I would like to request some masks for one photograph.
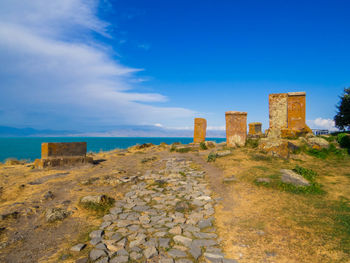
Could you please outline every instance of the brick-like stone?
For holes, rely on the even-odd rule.
[[[247,112],[229,111],[225,113],[226,125],[226,142],[228,147],[244,146],[246,141],[247,133]]]
[[[205,141],[206,133],[207,123],[206,119],[202,118],[195,118],[194,123],[194,143],[200,143]]]

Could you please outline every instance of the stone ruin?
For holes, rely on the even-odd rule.
[[[41,159],[36,159],[33,165],[37,168],[55,167],[75,165],[92,163],[94,158],[86,156],[87,148],[87,142],[71,142],[69,143],[42,143],[41,148]]]
[[[232,111],[228,111],[225,113],[226,125],[226,143],[228,147],[244,146],[246,142],[247,134],[247,113],[245,112]]]
[[[289,138],[301,136],[308,134],[312,134],[312,130],[306,125],[306,92],[291,92],[285,93],[269,94],[269,128],[265,134],[268,138]],[[247,138],[247,128],[246,124],[247,120],[247,112],[229,111],[225,113],[226,125],[226,143],[228,147],[244,146]],[[196,118],[194,128],[194,143],[199,143],[205,141],[207,123],[205,119],[200,118]],[[249,123],[249,130],[248,137],[253,138],[265,137],[262,131],[262,124],[259,122]]]
[[[200,143],[205,141],[206,135],[207,122],[206,119],[202,118],[195,118],[194,123],[194,143]]]
[[[300,136],[308,133],[312,133],[311,129],[307,126],[305,121],[306,103],[305,96],[306,98],[306,92],[292,92],[288,93],[269,94],[269,128],[267,131],[267,137],[279,137],[284,138]]]
[[[253,123],[249,123],[249,128],[248,137],[253,138],[258,138],[262,136],[262,123],[258,122],[251,122]]]

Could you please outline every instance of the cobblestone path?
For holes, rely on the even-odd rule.
[[[104,220],[99,229],[90,233],[91,243],[94,247],[90,252],[89,257],[90,261],[99,263],[106,262],[159,262],[163,263],[212,262],[232,263],[238,261],[231,259],[227,259],[220,249],[219,242],[213,222],[214,207],[214,201],[204,179],[204,173],[190,168],[190,161],[177,158],[165,159],[166,169],[156,172],[148,171],[137,179],[140,179],[125,196],[123,200],[117,201],[114,207],[110,210],[110,214],[104,215]]]

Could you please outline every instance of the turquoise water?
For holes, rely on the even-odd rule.
[[[10,158],[25,159],[29,161],[33,161],[41,156],[41,143],[46,142],[76,142],[83,141],[87,142],[87,148],[88,152],[110,151],[117,148],[124,149],[137,144],[150,143],[158,145],[162,142],[169,144],[176,142],[180,142],[184,144],[187,144],[193,141],[193,138],[179,138],[173,137],[163,138],[165,137],[158,138],[154,137],[146,138],[139,137],[135,138],[127,137],[19,137],[17,138],[0,138],[0,162],[3,162],[5,159]],[[207,138],[207,140],[215,141],[219,143],[225,141],[225,138]]]

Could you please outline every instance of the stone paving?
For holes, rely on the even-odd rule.
[[[214,201],[211,197],[204,178],[204,173],[190,168],[190,161],[177,158],[165,159],[166,169],[157,172],[147,171],[144,175],[140,176],[138,181],[125,196],[123,200],[117,201],[114,207],[110,210],[110,214],[104,216],[104,220],[99,229],[90,233],[91,243],[94,247],[90,252],[89,261],[102,263],[107,262],[113,263],[122,262],[153,262],[168,263],[207,262],[237,263],[236,259],[226,259],[220,248],[219,242],[214,225]]]

